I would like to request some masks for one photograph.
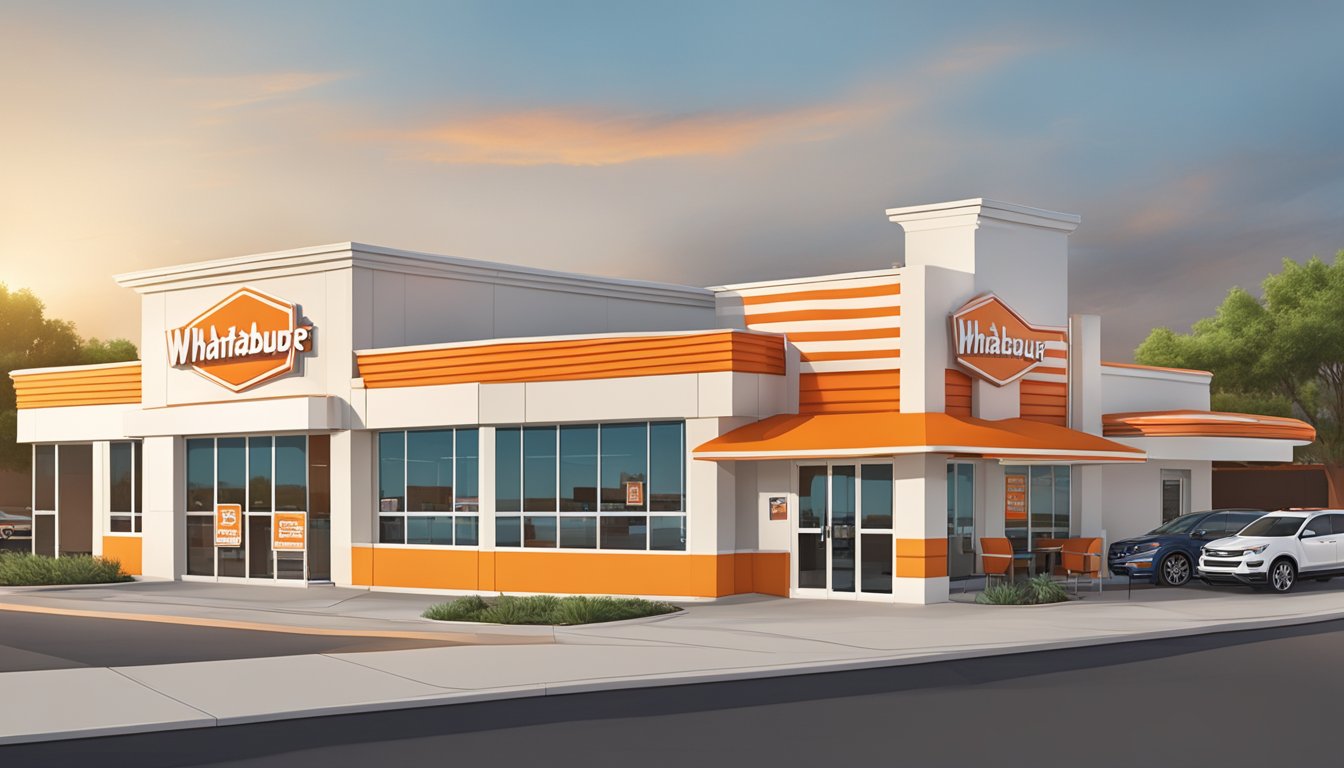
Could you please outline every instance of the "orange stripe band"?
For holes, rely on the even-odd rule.
[[[782,336],[726,330],[669,336],[598,338],[441,347],[380,353],[375,351],[357,353],[358,368],[367,388],[382,388],[480,382],[528,382],[593,379],[728,371],[784,375],[784,345]]]
[[[115,404],[137,404],[141,402],[141,366],[138,361],[130,364],[91,368],[83,366],[73,367],[67,371],[60,370],[29,373],[18,371],[12,373],[18,409]]]

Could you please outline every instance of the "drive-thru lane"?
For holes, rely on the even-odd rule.
[[[65,616],[0,610],[0,672],[91,667],[113,667],[311,654],[395,650],[453,645],[457,643],[424,639],[362,637],[333,634],[306,634]]]

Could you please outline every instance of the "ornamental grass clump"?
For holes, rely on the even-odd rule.
[[[976,596],[976,603],[990,605],[1034,605],[1064,602],[1069,599],[1067,593],[1060,584],[1052,580],[1048,574],[1040,574],[1022,583],[1002,583],[990,586]]]
[[[1068,595],[1063,586],[1054,580],[1047,574],[1039,574],[1025,582],[1025,589],[1032,604],[1042,604],[1064,602],[1068,600]]]
[[[132,577],[123,572],[119,560],[85,555],[54,557],[18,552],[0,553],[0,586],[30,586],[96,584],[132,581]]]
[[[465,621],[500,624],[531,625],[572,625],[596,623],[652,616],[675,612],[681,609],[668,603],[631,598],[538,595],[525,597],[503,596],[487,601],[476,594],[445,603],[433,605],[422,614],[424,618],[442,621]]]

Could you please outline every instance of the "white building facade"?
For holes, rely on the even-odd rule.
[[[1023,548],[1039,537],[1123,537],[1151,529],[1171,514],[1209,507],[1212,460],[1290,461],[1293,447],[1312,440],[1310,427],[1294,420],[1209,412],[1209,374],[1101,362],[1099,317],[1069,313],[1068,238],[1078,218],[984,199],[889,210],[907,238],[905,266],[866,272],[703,288],[601,278],[347,244],[191,264],[119,276],[117,284],[141,294],[140,362],[15,372],[20,440],[34,445],[34,551],[114,556],[144,578],[336,585],[459,593],[585,593],[710,598],[738,593],[922,603],[946,600],[950,580],[977,572],[979,539],[1006,536]]]

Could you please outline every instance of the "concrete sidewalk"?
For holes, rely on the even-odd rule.
[[[479,627],[483,644],[380,652],[297,656],[128,667],[0,673],[0,701],[25,703],[0,718],[0,743],[6,743],[233,724],[324,715],[602,690],[857,669],[1344,619],[1344,590],[1310,582],[1288,596],[1203,588],[1136,590],[1128,600],[1123,588],[1054,606],[1005,607],[955,603],[924,606],[746,597],[685,606],[684,613],[651,619],[574,628],[516,628],[527,640],[509,642],[511,628]],[[0,605],[30,610],[75,611],[191,620],[259,622],[283,632],[285,627],[380,632],[475,632],[460,625],[437,625],[417,618],[424,606],[443,598],[331,588],[298,589],[187,583],[143,583],[108,587],[0,591]]]

